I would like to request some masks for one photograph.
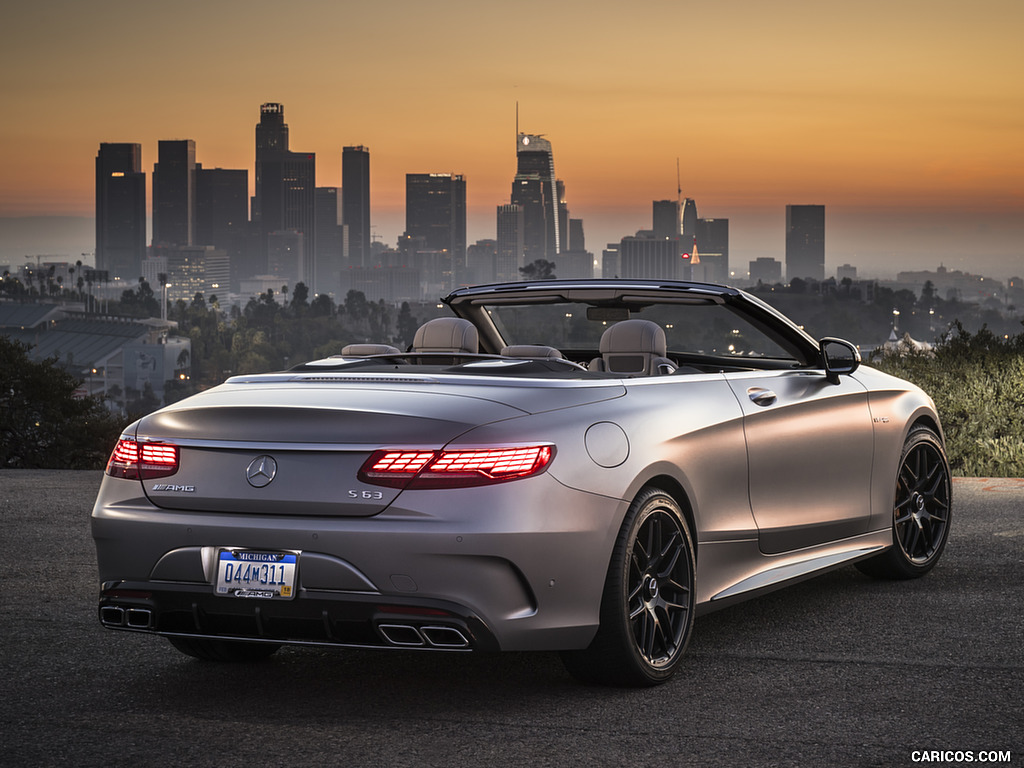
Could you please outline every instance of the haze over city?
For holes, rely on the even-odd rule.
[[[729,218],[732,263],[783,255],[786,204],[825,204],[827,212],[826,269],[848,262],[879,276],[940,265],[1003,279],[1024,272],[1024,55],[1017,39],[1024,26],[1024,5],[1016,1],[863,3],[839,8],[809,2],[751,3],[588,2],[493,4],[475,2],[348,4],[297,1],[283,10],[265,0],[175,3],[171,8],[112,1],[87,4],[44,1],[5,10],[3,62],[6,119],[0,128],[0,260],[12,262],[39,254],[76,257],[93,249],[94,162],[100,142],[141,142],[144,171],[153,169],[159,139],[193,139],[203,166],[251,169],[254,156],[253,131],[262,102],[284,103],[294,149],[317,153],[317,185],[341,185],[341,147],[360,144],[372,149],[372,226],[376,238],[391,245],[404,229],[405,173],[461,173],[467,178],[468,241],[494,237],[495,206],[507,202],[515,164],[515,109],[519,103],[521,130],[550,138],[572,215],[583,219],[591,252],[650,225],[651,201],[676,197],[678,157],[682,196],[695,198],[701,216]]]

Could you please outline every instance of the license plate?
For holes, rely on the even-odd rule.
[[[297,553],[233,549],[220,549],[218,557],[218,566],[216,582],[216,595],[245,598],[290,600],[294,597],[297,567]]]

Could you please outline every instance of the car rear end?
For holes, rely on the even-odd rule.
[[[431,377],[299,377],[280,375],[237,380],[146,417],[125,431],[110,460],[91,518],[100,575],[99,619],[108,628],[155,633],[174,638],[454,650],[536,649],[584,646],[595,629],[604,567],[591,556],[607,548],[621,503],[566,487],[551,470],[560,463],[558,418],[530,411],[545,394],[491,383],[490,388],[441,382]],[[561,383],[551,397],[561,407],[593,408],[619,393],[609,386],[575,388]],[[566,456],[563,470],[575,473],[573,458]],[[474,439],[489,424],[487,441]]]

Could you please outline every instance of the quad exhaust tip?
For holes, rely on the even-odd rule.
[[[430,647],[442,649],[460,649],[470,647],[470,642],[460,629],[452,626],[435,625],[418,627],[410,624],[386,624],[382,623],[377,625],[377,629],[388,644],[397,647]]]
[[[151,629],[153,615],[151,609],[132,607],[127,608],[113,605],[108,605],[100,608],[100,619],[102,624],[109,627],[124,627],[132,629]]]

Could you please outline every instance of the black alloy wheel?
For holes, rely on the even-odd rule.
[[[904,446],[896,482],[893,519],[893,547],[881,555],[858,564],[859,568],[869,575],[886,578],[906,579],[919,577],[931,570],[940,558],[948,539],[952,515],[950,470],[943,446],[935,433],[924,427],[915,427],[910,433]]]
[[[647,488],[636,498],[626,516],[609,568],[601,609],[601,623],[594,640],[586,650],[563,653],[563,659],[571,674],[585,682],[630,686],[646,686],[658,684],[670,679],[684,652],[693,627],[695,570],[692,540],[689,528],[678,504],[670,495],[656,488]]]

